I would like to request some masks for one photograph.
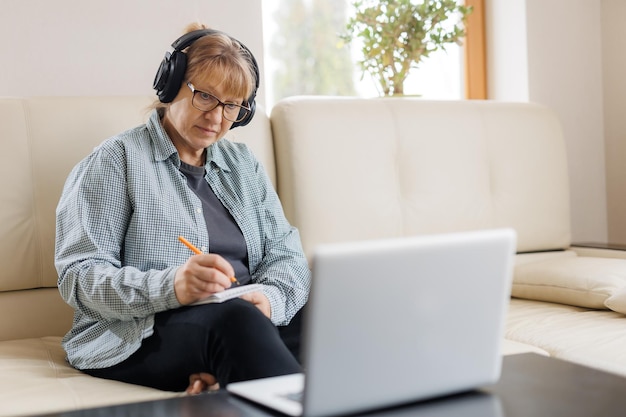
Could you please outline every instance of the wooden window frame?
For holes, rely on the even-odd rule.
[[[468,99],[487,99],[486,54],[485,21],[484,0],[465,0],[465,5],[473,7],[473,11],[468,17],[466,25],[466,35],[464,43],[465,91],[465,97]]]

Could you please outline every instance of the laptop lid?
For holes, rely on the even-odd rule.
[[[501,363],[500,349],[510,292],[513,258],[515,251],[515,232],[509,229],[492,230],[321,245],[314,252],[312,289],[305,316],[304,353],[305,382],[302,415],[312,417],[359,412],[465,391],[496,382],[500,375]]]

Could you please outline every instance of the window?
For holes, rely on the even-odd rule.
[[[359,52],[355,45],[344,45],[338,34],[345,32],[351,0],[264,0],[262,4],[265,47],[265,66],[266,106],[269,110],[276,101],[291,95],[356,95],[364,97],[375,97],[380,95],[377,85],[368,74],[364,74],[356,63]],[[465,48],[450,43],[445,49],[432,54],[416,69],[412,70],[405,85],[405,95],[416,95],[429,99],[485,98],[473,96],[465,82],[475,83],[466,71],[469,57],[465,57]],[[466,4],[479,3],[483,0],[467,0]],[[470,40],[469,34],[464,43]]]

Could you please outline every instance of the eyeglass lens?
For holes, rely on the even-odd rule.
[[[247,115],[248,111],[247,109],[239,105],[231,103],[226,103],[222,102],[213,95],[198,90],[194,90],[192,101],[192,105],[199,110],[208,112],[214,109],[221,104],[224,118],[230,121],[236,122],[242,120]]]

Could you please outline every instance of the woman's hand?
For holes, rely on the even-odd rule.
[[[186,388],[186,393],[191,395],[198,394],[202,392],[207,390],[211,391],[219,389],[219,384],[214,376],[210,374],[206,373],[198,373],[190,375],[189,380],[189,385],[187,389]]]
[[[259,291],[254,292],[245,294],[239,297],[251,303],[257,307],[266,317],[271,318],[271,307],[268,299],[263,293]]]
[[[224,258],[219,255],[213,254],[200,254],[191,256],[186,263],[179,267],[175,275],[174,284],[174,288],[176,296],[179,302],[184,305],[192,303],[208,296],[214,293],[222,291],[231,286],[230,277],[234,277],[234,271],[231,265]]]

